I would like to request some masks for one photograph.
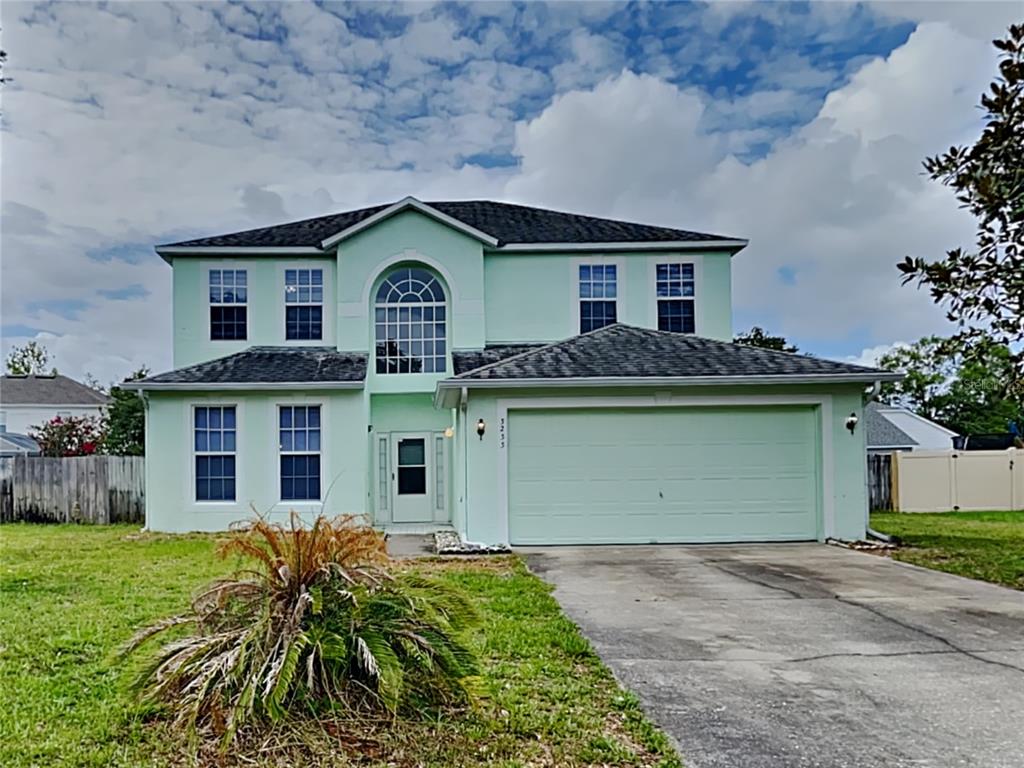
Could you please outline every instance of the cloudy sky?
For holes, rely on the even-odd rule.
[[[893,264],[907,254],[930,256],[971,241],[972,224],[947,191],[922,177],[920,160],[955,143],[971,142],[981,129],[977,100],[996,70],[991,40],[1022,14],[1019,3],[605,4],[351,4],[4,3],[0,7],[3,48],[10,54],[3,93],[0,167],[3,348],[41,338],[63,372],[114,381],[142,363],[159,370],[170,366],[170,270],[152,251],[154,243],[297,219],[414,195],[422,199],[491,198],[751,238],[751,245],[734,260],[735,327],[759,324],[822,356],[859,358],[892,344],[947,329],[926,295],[901,284]]]

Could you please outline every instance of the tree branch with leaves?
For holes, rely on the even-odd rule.
[[[948,319],[957,324],[958,332],[947,342],[967,353],[978,348],[975,343],[988,338],[1011,349],[1012,362],[1010,387],[1020,398],[1024,392],[1024,263],[1024,24],[1010,26],[1007,36],[992,43],[1001,53],[998,76],[980,101],[985,117],[985,129],[972,147],[951,147],[946,153],[925,159],[924,168],[930,177],[955,191],[957,200],[977,219],[976,249],[957,248],[947,251],[945,258],[934,262],[908,256],[897,265],[905,283],[913,282],[928,288],[934,300],[946,308]]]
[[[8,374],[15,375],[57,375],[57,370],[55,366],[47,370],[50,360],[50,354],[44,346],[33,340],[20,347],[13,347],[5,362]]]

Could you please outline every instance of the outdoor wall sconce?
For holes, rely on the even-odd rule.
[[[476,431],[481,441],[482,440],[486,430],[486,422],[481,418],[479,418],[476,427]]]
[[[854,434],[855,430],[859,420],[855,413],[851,413],[849,417],[845,420],[845,424],[846,428],[850,431],[851,435]]]
[[[447,438],[452,438],[454,435],[454,429],[451,427],[447,427],[444,431],[444,437]]]

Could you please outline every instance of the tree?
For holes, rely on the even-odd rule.
[[[989,339],[976,342],[970,350],[959,350],[946,339],[930,335],[912,345],[897,348],[880,358],[879,367],[905,373],[903,381],[883,384],[881,400],[906,407],[918,414],[938,422],[961,434],[1006,433],[1011,422],[1024,426],[1024,405],[1010,387],[1014,362],[1010,348]]]
[[[20,347],[13,347],[6,360],[7,373],[14,375],[46,375],[46,368],[50,360],[49,352],[45,347],[33,340]],[[57,369],[53,367],[49,370],[49,375],[56,375]]]
[[[881,357],[878,362],[879,368],[904,373],[902,381],[884,383],[879,398],[891,404],[905,407],[928,419],[938,420],[938,397],[955,377],[957,368],[955,359],[942,348],[946,340],[937,336],[928,336],[911,345],[896,347]]]
[[[989,338],[1013,350],[1010,383],[1015,392],[1024,389],[1024,350],[1020,345],[1024,338],[1024,143],[1024,25],[1012,25],[1006,38],[992,42],[1001,53],[998,76],[980,100],[987,124],[973,147],[952,146],[946,153],[925,159],[924,167],[931,179],[955,190],[957,200],[977,219],[976,251],[970,252],[960,248],[947,251],[945,259],[932,262],[907,256],[898,266],[905,284],[914,281],[929,288],[933,300],[946,307],[948,319],[957,324],[958,332],[948,343],[968,353],[983,348],[974,343]]]
[[[86,456],[98,453],[103,441],[102,425],[98,417],[80,416],[63,417],[59,416],[41,425],[29,428],[29,434],[39,445],[43,455],[54,457]]]
[[[789,344],[785,338],[781,336],[774,336],[770,335],[759,326],[755,326],[748,331],[736,335],[734,339],[735,343],[743,345],[793,353],[798,352],[798,348],[794,345]]]
[[[114,385],[110,390],[111,403],[107,408],[104,419],[104,433],[103,448],[106,453],[114,455],[144,455],[145,441],[145,419],[143,402],[134,391],[125,390]],[[135,381],[147,377],[149,370],[143,366],[127,377],[126,381]]]

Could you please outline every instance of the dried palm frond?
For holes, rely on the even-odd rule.
[[[461,593],[415,574],[389,575],[383,535],[350,516],[328,520],[321,517],[305,528],[296,514],[286,526],[258,519],[219,546],[221,556],[238,555],[254,564],[228,579],[217,580],[195,597],[190,615],[172,617],[136,633],[125,649],[129,652],[173,626],[192,625],[194,634],[166,642],[138,678],[138,689],[150,701],[171,706],[176,723],[194,732],[199,725],[219,731],[226,747],[242,726],[292,717],[296,711],[372,707],[389,713],[468,700],[478,663],[464,636],[478,619],[470,600]]]

